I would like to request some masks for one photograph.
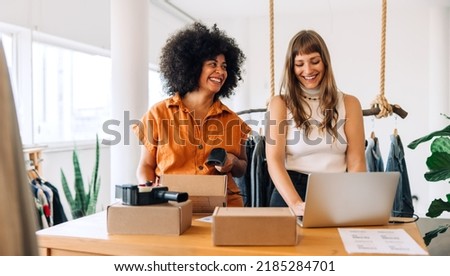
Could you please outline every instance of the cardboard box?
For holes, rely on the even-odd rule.
[[[161,176],[160,184],[169,187],[169,191],[180,192],[187,192],[191,201],[193,202],[193,213],[200,214],[213,214],[215,207],[226,207],[227,185],[227,175],[187,175],[167,174]]]
[[[135,206],[125,205],[119,202],[108,206],[107,211],[107,230],[109,234],[144,234],[167,235],[180,235],[191,227],[192,219],[192,202],[188,199],[187,201],[178,203],[173,201],[166,203],[150,205],[145,205]]]
[[[214,245],[297,245],[297,219],[294,213],[290,208],[276,207],[260,207],[256,208],[242,207],[226,207],[222,208],[218,207],[214,211],[212,219],[212,237]]]

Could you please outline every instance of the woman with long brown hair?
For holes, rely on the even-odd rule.
[[[283,78],[279,94],[271,99],[268,111],[268,127],[266,137],[266,154],[270,176],[275,186],[269,206],[290,206],[298,216],[303,215],[307,181],[307,173],[314,172],[355,172],[366,171],[364,130],[362,109],[359,100],[354,96],[341,92],[337,87],[333,73],[330,55],[324,40],[317,32],[310,30],[302,30],[291,39],[287,50]]]

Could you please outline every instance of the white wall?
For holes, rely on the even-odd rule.
[[[0,19],[2,22],[14,24],[34,30],[50,34],[83,43],[92,45],[106,49],[110,49],[109,28],[110,30],[109,9],[109,0],[16,0],[0,0]]]
[[[405,151],[412,192],[419,197],[415,210],[420,216],[424,215],[434,193],[429,193],[429,188],[439,186],[439,194],[450,193],[449,184],[438,185],[424,181],[423,174],[426,170],[425,159],[428,155],[428,145],[424,145],[413,151],[405,147],[408,143],[432,130],[429,122],[430,114],[439,113],[450,113],[447,103],[447,110],[430,110],[428,105],[429,87],[429,64],[430,48],[428,39],[430,35],[430,10],[433,5],[448,11],[449,1],[393,0],[388,3],[386,54],[386,74],[385,95],[390,103],[398,104],[410,114],[404,119],[394,116],[382,119],[365,118],[365,127],[367,136],[373,129],[381,142],[381,151],[386,159],[389,148],[389,136],[396,127],[402,139]],[[290,37],[298,31],[305,28],[315,29],[321,33],[328,44],[332,57],[332,62],[338,85],[342,90],[359,98],[363,108],[369,108],[372,101],[379,92],[380,68],[381,3],[342,8],[336,1],[331,1],[329,9],[309,11],[307,7],[294,14],[275,14],[275,68],[276,92],[278,87],[286,49]],[[107,49],[109,48],[109,0],[0,0],[0,6],[9,8],[0,10],[0,21],[22,26]],[[244,82],[240,85],[231,101],[225,102],[237,111],[244,109],[265,107],[269,94],[270,85],[269,42],[269,20],[268,15],[250,18],[203,18],[204,22],[209,24],[216,23],[230,35],[235,37],[248,57],[245,68]],[[159,51],[169,34],[182,26],[185,22],[154,6],[150,3],[150,39],[149,54],[150,62],[158,63]],[[60,183],[59,168],[62,164],[71,165],[70,151],[59,153],[47,153],[44,157],[44,171],[51,182]],[[109,164],[107,148],[103,148],[102,155],[105,159],[104,164]],[[102,174],[109,175],[109,167],[102,167]],[[88,158],[95,155],[92,150],[84,155]],[[90,173],[89,161],[86,161],[86,171]],[[111,180],[105,175],[103,184]],[[446,30],[450,30],[450,22]]]

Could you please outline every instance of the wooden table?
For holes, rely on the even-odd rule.
[[[294,246],[214,246],[212,243],[210,223],[193,220],[191,228],[179,236],[143,235],[108,235],[106,227],[106,210],[96,214],[67,222],[45,229],[37,231],[38,243],[41,255],[110,255],[133,256],[147,255],[162,256],[272,256],[337,256],[348,255],[342,242],[337,228],[298,228],[298,244]],[[372,228],[403,229],[424,249],[428,252],[421,235],[415,223],[405,223],[403,224],[393,224],[381,227],[364,227],[368,229]]]

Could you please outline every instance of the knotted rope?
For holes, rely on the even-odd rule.
[[[273,0],[269,0],[269,6],[270,26],[270,98],[272,98],[275,94],[275,90],[274,69],[274,5]]]
[[[387,22],[386,18],[387,10],[387,0],[382,0],[382,21],[381,44],[381,60],[380,83],[380,93],[372,103],[372,107],[378,107],[381,111],[374,117],[381,118],[386,117],[391,115],[393,111],[392,107],[389,103],[385,97],[385,66],[386,44],[386,28]]]

